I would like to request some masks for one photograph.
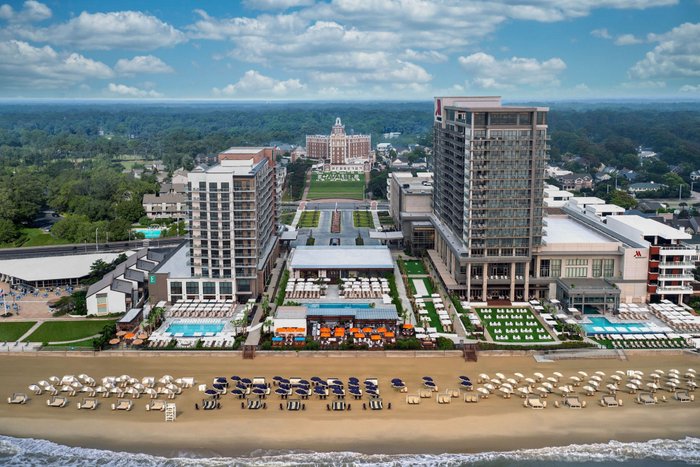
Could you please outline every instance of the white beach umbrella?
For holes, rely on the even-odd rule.
[[[608,384],[606,387],[610,392],[614,394],[618,389],[619,389],[617,385],[612,384]]]
[[[630,391],[631,394],[637,391],[638,390],[638,386],[635,386],[637,385],[631,383],[627,383],[626,386]]]
[[[490,381],[490,383],[496,385],[496,386],[500,386],[502,383],[500,379],[498,378],[492,378]]]
[[[669,382],[675,383],[674,384],[678,385],[680,384],[680,380],[677,378],[671,378],[670,377]]]
[[[583,386],[583,390],[585,391],[587,395],[593,395],[596,391],[597,389],[593,387],[586,385],[587,386]]]
[[[496,373],[495,376],[500,379],[503,380],[505,379],[505,375],[501,373]]]
[[[563,376],[563,374],[559,372],[555,372],[557,371],[553,372],[553,375],[558,378],[562,378]]]
[[[39,386],[45,389],[51,386],[51,385],[48,381],[44,380],[42,380],[37,383],[38,385]]]
[[[523,387],[519,387],[515,390],[518,392],[523,395],[526,395],[531,393],[530,388],[527,386]]]
[[[615,373],[622,376],[626,376],[626,375],[625,371],[620,370],[616,370],[616,372]]]
[[[610,376],[610,378],[616,382],[619,382],[623,379],[618,375],[615,374]]]
[[[513,390],[513,386],[509,383],[504,383],[500,386],[503,388],[504,388],[508,389],[512,391]]]
[[[692,368],[688,368],[687,371],[687,372],[691,373],[696,374],[696,370]]]
[[[548,377],[546,378],[548,382],[553,383],[557,383],[558,381],[558,379],[554,377]]]
[[[553,386],[551,383],[547,382],[543,382],[541,386],[546,388],[548,392],[552,392],[553,390]]]
[[[670,381],[664,384],[670,388],[669,391],[676,388],[679,385],[674,382]]]
[[[532,375],[534,375],[536,379],[537,377],[537,381],[541,381],[544,377],[544,375],[542,373],[536,372]]]
[[[689,381],[686,383],[689,389],[694,390],[697,388],[697,383],[694,381]]]
[[[658,389],[658,385],[652,382],[648,382],[650,383],[646,383],[646,387],[650,388],[652,391],[653,392]]]
[[[589,380],[588,383],[588,385],[593,386],[597,388],[599,387],[600,383],[599,381],[595,380]]]
[[[131,377],[133,378],[129,378],[127,382],[128,382],[129,385],[133,385],[139,383],[139,380],[135,378]]]
[[[532,378],[528,377],[523,380],[526,382],[530,385],[533,385],[537,382]]]
[[[487,383],[483,385],[487,390],[492,391],[496,388],[495,387],[493,384]]]
[[[78,379],[82,380],[84,382],[86,382],[84,381],[91,378],[86,374],[80,374],[79,376],[78,374]]]
[[[695,379],[696,375],[696,374],[691,372],[687,372],[683,375],[688,379]]]
[[[83,384],[80,382],[76,380],[69,384],[74,388],[79,389],[83,387]]]
[[[577,383],[581,382],[581,378],[577,376],[571,376],[568,378],[576,383]]]
[[[667,372],[671,373],[674,373],[679,374],[680,372],[679,370],[674,368],[675,369],[671,369]]]
[[[159,383],[163,384],[167,384],[173,381],[175,379],[170,375],[165,375],[159,379]]]
[[[582,377],[584,378],[588,378],[589,374],[584,371],[578,371],[577,373]]]
[[[157,398],[158,394],[156,390],[152,388],[146,388],[144,391],[144,393],[148,395],[153,399]]]
[[[642,381],[639,379],[635,379],[637,378],[630,380],[630,383],[636,385],[638,387],[640,387],[642,385]]]
[[[477,391],[478,392],[483,395],[488,396],[489,392],[489,390],[485,388],[480,387],[476,389]]]
[[[602,371],[598,370],[600,371],[596,371],[595,374],[602,377],[607,375],[606,374],[606,373]]]
[[[504,396],[508,396],[508,395],[512,394],[512,390],[509,389],[505,387],[500,387],[499,390]]]
[[[524,375],[521,373],[518,372],[514,373],[514,376],[519,380],[520,380],[524,379]]]
[[[137,383],[132,386],[135,390],[136,390],[140,392],[144,392],[145,388],[145,386],[144,385],[140,383]]]
[[[507,381],[510,384],[514,386],[518,384],[518,381],[516,379],[512,378],[508,378]]]
[[[544,394],[550,392],[547,388],[541,386],[534,389],[537,391]]]
[[[661,377],[661,375],[654,373],[652,373],[648,376],[652,379],[655,380],[659,380]]]
[[[664,375],[665,373],[666,372],[660,369],[656,369],[655,371],[654,369],[654,373],[661,374],[659,375]]]
[[[51,384],[56,385],[60,383],[60,381],[58,377],[54,376],[50,376],[48,379],[48,380]]]
[[[77,378],[73,375],[64,375],[61,380],[61,384],[69,384],[75,381],[77,381]]]
[[[558,387],[558,389],[563,395],[567,395],[568,394],[572,391],[570,387],[565,385],[566,386],[562,386]]]
[[[490,379],[489,375],[482,373],[483,374],[479,374],[479,383],[481,383],[483,381],[491,380]]]
[[[28,386],[28,388],[29,390],[35,393],[35,395],[39,395],[43,392],[42,388],[35,384],[32,384]]]

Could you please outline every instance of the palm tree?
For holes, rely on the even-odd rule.
[[[271,318],[269,317],[264,321],[263,326],[263,330],[266,334],[270,333],[273,325],[274,325],[274,320]]]

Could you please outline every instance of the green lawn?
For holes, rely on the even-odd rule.
[[[21,237],[17,241],[10,243],[0,243],[0,248],[8,248],[23,247],[40,246],[66,244],[70,242],[56,238],[49,233],[45,233],[42,229],[36,228],[28,228],[20,228]]]
[[[422,261],[413,260],[411,261],[405,261],[403,262],[405,270],[407,275],[411,276],[412,275],[423,275],[428,274],[424,267]]]
[[[320,211],[304,211],[301,215],[299,222],[297,226],[299,228],[314,228],[318,227],[320,215]]]
[[[374,224],[372,216],[369,211],[353,211],[353,218],[355,228],[363,227],[374,228]]]
[[[381,225],[384,226],[388,227],[392,227],[395,225],[393,219],[389,213],[388,211],[379,211],[378,213],[378,217]]]
[[[93,348],[93,338],[88,338],[88,339],[68,344],[50,344],[45,347],[58,348],[64,348],[66,349],[75,347],[80,348]]]
[[[293,212],[284,212],[280,214],[279,218],[279,222],[283,224],[290,225],[292,222],[295,216],[296,212],[292,211]]]
[[[46,322],[43,324],[25,340],[29,342],[60,342],[81,339],[86,339],[94,335],[101,333],[105,325],[115,322],[117,320],[96,320],[88,319],[86,320],[54,321]]]
[[[477,308],[476,311],[480,318],[485,328],[495,342],[510,342],[522,344],[526,344],[536,342],[550,342],[554,340],[544,327],[538,321],[530,309],[526,308]],[[526,339],[526,336],[531,336],[533,339]],[[506,332],[516,330],[516,332]],[[505,311],[496,311],[500,309]]]
[[[0,342],[12,342],[17,340],[33,326],[37,322],[4,322],[0,324]]]
[[[312,174],[311,184],[307,199],[311,200],[333,198],[353,199],[362,200],[364,196],[365,182],[363,173],[356,174],[337,172],[328,172],[319,174]]]
[[[436,328],[438,332],[442,333],[444,330],[437,313],[434,304],[431,302],[426,302],[425,307],[428,312],[428,316],[430,319],[430,326]]]

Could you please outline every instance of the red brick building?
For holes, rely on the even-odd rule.
[[[306,150],[308,158],[323,160],[328,162],[332,165],[344,165],[352,163],[356,163],[360,160],[369,160],[371,156],[371,135],[347,135],[345,131],[345,126],[341,123],[341,119],[337,118],[330,135],[306,135]]]

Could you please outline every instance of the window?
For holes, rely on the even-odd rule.
[[[603,260],[603,276],[607,278],[615,276],[614,275],[614,260],[612,259],[607,259]]]
[[[107,313],[108,311],[108,304],[107,300],[108,294],[106,293],[96,294],[97,308],[97,312],[98,314],[103,313]]]
[[[542,277],[550,277],[550,260],[546,260],[544,259],[540,261],[540,271],[539,276]]]
[[[566,270],[566,277],[569,278],[580,278],[585,277],[587,276],[588,268],[586,267],[567,267]]]
[[[588,264],[588,260],[586,259],[567,259],[566,261],[566,265],[569,266],[587,266]]]
[[[193,282],[190,281],[186,282],[186,291],[187,295],[199,295],[199,283],[197,282]]]
[[[551,260],[550,261],[550,277],[554,278],[558,278],[561,277],[561,259],[553,259]]]
[[[537,124],[540,125],[546,125],[546,113],[544,112],[537,112]]]
[[[182,282],[176,281],[170,282],[170,291],[171,295],[181,295],[182,293]]]
[[[233,292],[232,287],[232,283],[230,282],[220,282],[219,284],[220,294],[223,295],[232,295]]]
[[[592,261],[592,277],[601,277],[602,275],[602,260],[600,259],[595,259],[593,260]]]
[[[490,113],[490,125],[515,125],[517,122],[517,113],[504,113],[498,112],[500,113]]]
[[[247,292],[251,291],[251,285],[250,280],[246,279],[240,279],[238,280],[237,281],[237,289],[238,291]]]
[[[206,297],[207,296],[211,296],[213,297],[216,293],[216,287],[214,282],[203,282],[202,285],[203,290],[203,294],[205,295],[205,299],[211,297]]]
[[[519,116],[519,124],[522,125],[531,125],[532,121],[531,117],[531,113],[520,113]]]

